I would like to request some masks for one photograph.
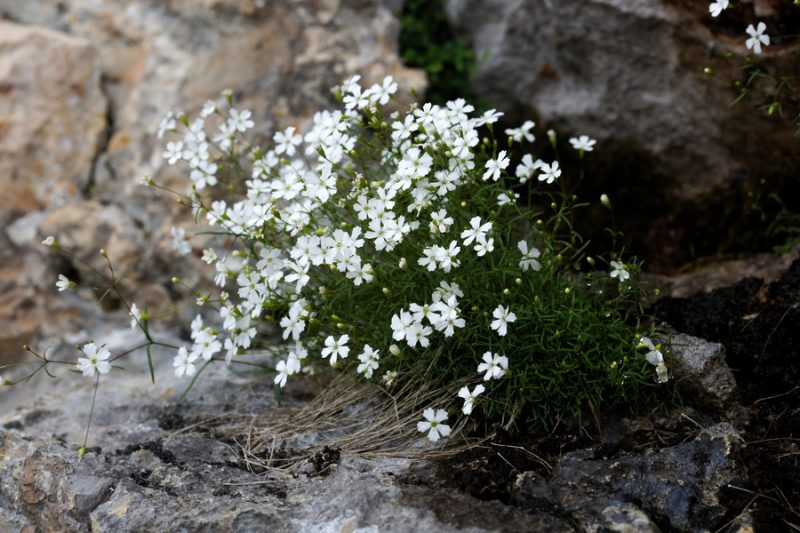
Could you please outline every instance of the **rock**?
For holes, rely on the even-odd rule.
[[[0,348],[0,365],[10,361],[7,354],[64,325],[55,324],[63,309],[52,294],[57,273],[87,273],[38,243],[48,234],[56,235],[73,254],[103,271],[106,265],[96,252],[105,247],[117,270],[125,273],[128,288],[155,311],[167,309],[183,293],[168,281],[178,275],[189,285],[201,284],[207,272],[197,256],[178,261],[168,242],[172,225],[191,225],[191,212],[176,205],[174,197],[139,185],[145,173],[181,191],[188,186],[188,169],[167,166],[161,157],[164,146],[155,136],[165,113],[179,109],[196,114],[206,100],[218,98],[223,89],[234,89],[236,106],[252,109],[257,124],[252,139],[263,144],[278,129],[308,121],[316,110],[333,106],[330,88],[356,72],[371,82],[393,74],[406,94],[411,87],[424,91],[424,73],[404,68],[397,54],[397,19],[381,1],[316,0],[309,2],[266,2],[262,0],[170,0],[166,2],[130,2],[126,0],[66,0],[61,2],[0,0],[0,131],[0,256]]]
[[[44,28],[21,26],[0,20],[0,95],[0,157],[0,225],[5,226],[19,216],[51,206],[58,205],[80,196],[80,183],[85,182],[92,171],[93,163],[106,123],[106,101],[100,85],[101,73],[97,56],[89,41]]]
[[[722,344],[709,342],[689,335],[677,334],[669,339],[669,352],[674,363],[673,371],[681,387],[692,394],[692,398],[697,400],[699,404],[705,404],[717,409],[723,409],[734,401],[737,388],[735,378],[725,359],[725,348]]]
[[[622,229],[636,240],[637,251],[675,262],[688,260],[686,240],[692,238],[696,253],[713,254],[723,238],[740,244],[744,233],[752,232],[751,220],[742,218],[741,207],[752,203],[746,191],[762,190],[779,193],[784,199],[796,196],[791,187],[800,168],[800,148],[791,125],[752,108],[756,99],[731,106],[737,95],[732,82],[742,79],[741,66],[751,54],[745,46],[747,23],[763,20],[778,33],[795,34],[786,13],[764,20],[769,12],[754,13],[751,3],[727,11],[718,19],[711,19],[703,2],[596,0],[448,0],[446,9],[458,35],[471,40],[480,60],[474,81],[477,93],[505,112],[514,127],[527,119],[536,119],[540,139],[549,127],[562,134],[562,163],[576,159],[565,139],[585,133],[599,141],[587,162],[591,183],[583,182],[583,198],[592,200],[604,192],[611,195],[617,212],[624,212],[629,222]],[[770,71],[792,75],[800,58],[800,40],[787,38],[766,49],[760,60]],[[713,79],[703,73],[707,66],[715,71]],[[599,218],[599,228],[609,225]],[[782,10],[793,9],[785,1]]]
[[[639,455],[624,454],[612,459],[595,459],[591,450],[583,450],[567,454],[556,466],[548,483],[558,503],[588,532],[604,528],[616,531],[658,531],[660,526],[685,531],[698,531],[707,524],[716,524],[729,511],[722,502],[721,492],[727,484],[734,484],[743,474],[734,457],[744,442],[733,427],[725,422],[704,429],[693,441]]]
[[[61,371],[58,381],[40,376],[24,387],[33,387],[26,395],[14,394],[19,388],[0,387],[0,402],[14,411],[0,418],[0,529],[12,531],[36,530],[73,532],[96,531],[361,531],[402,532],[413,530],[437,532],[530,531],[572,531],[567,521],[545,513],[532,514],[504,503],[482,501],[465,494],[432,486],[407,484],[403,481],[411,470],[436,471],[428,462],[405,459],[336,455],[324,472],[251,469],[239,452],[248,435],[230,432],[236,419],[257,420],[256,416],[277,409],[270,380],[262,375],[234,375],[223,364],[209,367],[181,405],[174,402],[188,382],[172,375],[169,353],[155,348],[156,385],[150,383],[145,355],[140,349],[118,363],[126,367],[102,378],[86,456],[81,461],[77,453],[83,438],[95,381]],[[98,336],[115,355],[137,344],[137,336],[128,330],[110,329]],[[156,332],[155,337],[173,343],[181,342],[166,332]],[[66,361],[75,354],[63,349],[52,356]],[[284,391],[284,399],[290,406],[301,404]],[[231,422],[212,424],[224,413]]]

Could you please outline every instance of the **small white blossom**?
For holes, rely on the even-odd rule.
[[[71,281],[63,274],[59,274],[58,279],[56,283],[56,287],[57,287],[60,293],[76,285]]]
[[[424,420],[417,423],[417,427],[418,431],[424,433],[428,433],[427,438],[433,442],[437,442],[440,438],[449,436],[451,432],[450,426],[443,423],[447,420],[448,416],[446,411],[442,409],[435,410],[432,408],[426,408],[423,413]]]
[[[192,248],[187,235],[183,228],[173,227],[171,228],[172,244],[173,249],[181,255],[186,255],[190,253]]]
[[[55,238],[51,235],[52,236],[47,236],[42,242],[43,245],[52,247],[56,244]]]
[[[135,329],[143,320],[143,315],[141,311],[136,304],[137,303],[132,303],[129,314],[132,317],[130,323],[131,329]]]
[[[510,136],[516,142],[522,142],[523,139],[528,142],[532,142],[535,140],[535,136],[530,132],[536,124],[532,121],[528,120],[529,121],[524,122],[522,126],[518,128],[510,129],[505,130],[506,135]]]
[[[398,377],[398,372],[393,370],[385,372],[381,379],[382,383],[384,383],[387,387],[391,387],[396,381]]]
[[[498,379],[504,376],[508,368],[508,358],[492,352],[488,351],[482,355],[483,362],[478,365],[477,372],[480,373],[485,372],[483,380],[487,381],[491,379]]]
[[[111,369],[111,363],[108,361],[111,355],[110,351],[104,347],[99,347],[93,342],[82,346],[81,351],[86,357],[78,358],[77,367],[86,377],[93,377],[95,373],[104,374],[108,374]]]
[[[362,353],[357,356],[360,363],[357,368],[357,373],[364,375],[364,378],[371,379],[374,371],[379,368],[380,350],[375,350],[368,344],[364,346]]]
[[[172,165],[182,158],[183,152],[183,143],[179,141],[175,142],[168,142],[165,151],[163,152],[163,156],[168,162],[168,164]]]
[[[620,282],[624,282],[626,280],[630,278],[630,274],[627,269],[627,266],[623,262],[617,261],[611,261],[610,266],[611,264],[612,269],[609,276],[618,278]]]
[[[533,247],[529,249],[526,241],[519,241],[517,246],[522,255],[519,265],[523,271],[527,271],[531,269],[535,271],[540,271],[541,265],[537,259],[541,254],[537,248]]]
[[[185,346],[181,346],[178,350],[177,354],[173,360],[173,364],[175,376],[179,378],[185,376],[195,376],[196,370],[194,363],[197,360],[198,356],[195,352],[189,352]]]
[[[541,173],[538,177],[538,180],[550,184],[561,176],[561,170],[558,161],[555,161],[551,164],[542,164],[540,169]]]
[[[664,361],[662,352],[660,350],[660,345],[656,346],[648,337],[643,336],[640,340],[639,347],[644,347],[649,350],[645,357],[648,363],[656,367],[657,381],[660,383],[664,383],[669,380],[667,368]]]
[[[324,358],[330,357],[330,362],[331,366],[335,366],[338,357],[345,358],[349,355],[350,348],[346,345],[349,341],[349,335],[344,334],[336,340],[333,336],[328,336],[325,340],[325,349],[324,347],[320,355]]]
[[[751,37],[746,40],[746,45],[748,49],[752,49],[755,54],[761,54],[762,50],[761,45],[767,46],[770,45],[770,36],[765,33],[766,29],[766,26],[764,22],[759,22],[756,28],[751,24],[747,27],[746,32]]]
[[[724,9],[728,8],[729,4],[729,0],[715,0],[709,4],[709,11],[712,17],[718,17]]]
[[[506,151],[504,150],[499,153],[497,158],[488,160],[485,164],[486,170],[481,178],[485,181],[489,180],[496,181],[500,178],[501,171],[507,168],[510,162],[506,155]]]
[[[491,329],[495,330],[501,336],[505,336],[507,333],[507,327],[508,323],[512,323],[517,320],[517,316],[507,308],[501,305],[500,305],[493,311],[492,316],[496,319],[491,322]]]
[[[475,399],[486,390],[482,384],[478,384],[471,393],[468,386],[462,387],[458,392],[458,396],[464,400],[464,404],[462,408],[463,414],[468,416],[472,413]]]
[[[581,152],[589,152],[593,151],[596,140],[592,139],[585,135],[581,135],[580,137],[576,138],[571,138],[569,141],[573,148]]]

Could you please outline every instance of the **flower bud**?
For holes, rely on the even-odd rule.
[[[407,259],[404,257],[402,257],[399,262],[399,267],[404,270],[407,270],[408,266]]]
[[[387,287],[383,287],[382,289],[382,293],[387,297],[389,297],[391,294],[391,290]]]
[[[510,289],[506,288],[503,291],[503,295],[507,296],[511,294],[511,293]]]
[[[519,286],[521,286],[523,282],[521,278],[516,278],[515,280],[515,284]]]
[[[181,281],[182,280],[178,277],[172,277],[171,280],[172,283],[175,284],[179,284]]]
[[[593,257],[589,256],[586,258],[587,264],[588,262],[591,266],[595,266],[596,261],[595,260]]]
[[[401,350],[397,344],[391,344],[389,348],[389,350],[391,354],[396,356],[400,355],[401,351]]]
[[[603,193],[602,195],[601,193],[600,200],[601,204],[607,208],[611,209],[611,203],[610,199],[607,194]]]

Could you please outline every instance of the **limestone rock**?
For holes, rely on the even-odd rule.
[[[0,162],[0,226],[4,226],[20,215],[63,203],[80,196],[80,183],[85,182],[92,171],[94,158],[106,125],[106,100],[101,89],[100,79],[101,73],[97,56],[89,41],[45,28],[21,26],[0,20]]]
[[[152,308],[166,309],[178,294],[168,281],[177,275],[190,284],[204,280],[204,265],[192,255],[178,263],[168,243],[172,225],[191,226],[191,212],[176,205],[174,197],[139,185],[146,173],[182,192],[189,186],[188,169],[167,166],[161,157],[164,147],[155,134],[165,113],[179,109],[196,114],[206,100],[218,98],[223,89],[234,89],[236,106],[252,110],[257,126],[252,134],[255,142],[269,141],[276,130],[304,123],[319,109],[333,106],[330,88],[357,72],[368,82],[378,81],[393,74],[404,91],[425,88],[424,73],[404,68],[397,54],[397,20],[388,7],[378,0],[327,0],[272,2],[261,0],[172,0],[161,2],[114,0],[17,1],[0,0],[0,107],[0,287],[0,346],[18,347],[42,333],[43,317],[58,317],[60,308],[52,289],[56,273],[71,273],[75,266],[38,244],[46,235],[56,235],[77,256],[104,270],[98,251],[104,247],[131,287]],[[5,349],[0,364],[9,361]]]

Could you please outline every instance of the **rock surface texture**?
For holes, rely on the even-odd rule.
[[[587,134],[599,142],[587,161],[590,179],[583,182],[584,198],[593,199],[605,191],[633,223],[626,233],[640,236],[640,250],[655,252],[665,261],[686,261],[683,238],[693,238],[699,253],[704,253],[701,239],[718,230],[717,239],[732,238],[725,225],[735,223],[749,191],[785,192],[800,169],[800,145],[794,135],[794,127],[781,119],[754,108],[765,100],[757,95],[731,106],[737,95],[732,82],[742,79],[741,67],[752,54],[745,46],[747,23],[765,20],[774,40],[758,59],[768,70],[796,76],[800,54],[800,42],[789,36],[797,33],[798,14],[787,1],[778,14],[779,2],[742,2],[715,19],[708,14],[708,2],[682,2],[671,0],[448,0],[448,14],[458,33],[471,40],[480,60],[474,80],[477,92],[506,113],[515,126],[530,118],[536,119],[540,136],[551,127],[561,134],[560,156],[570,158],[569,136]],[[713,78],[703,73],[706,66],[714,70]],[[677,220],[687,209],[692,216]]]
[[[170,110],[197,113],[206,100],[218,98],[223,89],[234,89],[236,106],[252,110],[257,123],[253,139],[267,143],[276,130],[303,123],[318,109],[332,107],[330,88],[356,72],[370,83],[392,74],[406,93],[412,87],[425,90],[424,74],[403,67],[396,51],[397,20],[388,6],[379,0],[361,1],[170,0],[166,2],[110,0],[23,1],[0,0],[0,190],[0,348],[17,348],[35,336],[66,329],[57,319],[63,310],[52,296],[57,272],[71,274],[75,268],[38,244],[45,235],[53,234],[78,256],[104,269],[96,251],[104,247],[132,288],[150,287],[143,297],[153,309],[168,307],[171,293],[161,287],[174,275],[189,275],[199,267],[190,259],[185,273],[176,265],[168,242],[171,225],[188,221],[191,215],[175,205],[174,198],[140,186],[140,179],[147,174],[182,191],[188,188],[187,171],[167,166],[160,157],[164,146],[155,136],[161,119]]]
[[[321,442],[314,435],[292,436],[302,446],[332,450],[323,464],[312,461],[294,470],[265,470],[247,461],[241,451],[249,438],[247,426],[263,424],[258,416],[303,406],[302,391],[286,389],[283,407],[275,403],[270,380],[258,375],[235,375],[223,365],[210,366],[181,405],[175,401],[188,383],[172,375],[170,354],[154,349],[157,383],[151,384],[145,355],[140,349],[120,363],[127,369],[105,377],[99,390],[86,457],[79,458],[95,382],[57,367],[58,381],[41,375],[23,388],[0,388],[0,402],[12,411],[0,418],[0,531],[291,531],[438,532],[461,531],[654,531],[676,529],[691,531],[721,523],[730,509],[721,494],[727,484],[738,484],[743,472],[736,458],[744,443],[730,424],[718,423],[691,432],[683,443],[633,449],[623,443],[641,429],[632,420],[609,442],[557,455],[548,475],[535,470],[497,478],[509,489],[505,495],[487,496],[479,464],[469,463],[464,475],[480,489],[476,495],[446,480],[447,463],[427,460],[339,454],[334,442]],[[117,354],[140,342],[137,333],[111,326],[96,337]],[[290,456],[304,450],[277,445],[274,456]],[[167,333],[155,332],[156,339],[180,342]],[[67,358],[68,347],[51,354],[55,358]],[[510,457],[513,447],[499,450]],[[411,443],[409,453],[420,443]]]

